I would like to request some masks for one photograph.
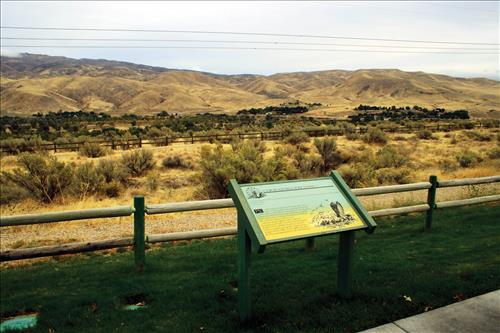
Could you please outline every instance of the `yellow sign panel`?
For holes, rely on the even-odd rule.
[[[367,227],[331,178],[316,179],[286,182],[241,185],[241,189],[248,203],[266,241],[275,241],[312,236],[329,233],[363,228]]]

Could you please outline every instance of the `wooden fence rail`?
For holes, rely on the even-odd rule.
[[[231,142],[235,138],[246,139],[269,140],[279,140],[284,138],[288,132],[282,131],[260,131],[258,132],[236,133],[206,134],[183,136],[168,136],[146,139],[141,138],[133,139],[122,139],[96,140],[91,142],[114,150],[120,148],[124,150],[135,148],[140,148],[145,145],[156,146],[167,146],[173,143],[192,143],[207,142],[211,143],[217,141],[225,143]],[[87,141],[78,141],[79,142],[56,143],[58,142],[43,143],[36,145],[22,146],[18,147],[0,146],[0,152],[14,154],[27,151],[79,151]],[[451,124],[421,125],[408,125],[396,127],[380,127],[383,131],[391,133],[410,133],[422,130],[443,131],[449,131],[467,128],[465,124],[449,123]],[[349,131],[339,128],[303,128],[305,129],[295,130],[290,132],[306,132],[310,137],[335,136],[343,135]],[[355,133],[363,134],[367,132],[368,127],[355,127]],[[481,122],[472,122],[472,128],[484,127]],[[500,124],[496,123],[490,126],[499,128]]]
[[[61,245],[9,250],[0,253],[0,261],[7,261],[76,253],[123,247],[134,246],[135,250],[136,264],[142,269],[144,262],[145,249],[143,244],[225,236],[236,235],[236,228],[224,228],[162,234],[144,235],[145,215],[149,215],[202,210],[228,208],[235,207],[231,199],[223,199],[170,203],[166,204],[144,205],[144,197],[136,197],[134,201],[136,207],[126,206],[34,214],[15,216],[0,216],[0,227],[17,226],[21,225],[71,221],[85,219],[118,217],[134,215],[134,237],[91,242],[70,243]],[[367,212],[373,217],[400,215],[468,205],[500,201],[500,194],[491,195],[459,200],[440,202],[431,201],[425,204],[376,210]],[[354,194],[361,196],[377,195],[410,191],[426,190],[430,192],[433,188],[433,182],[420,182],[420,183],[353,189]],[[451,180],[436,182],[436,188],[485,184],[500,182],[500,176],[485,177]],[[426,222],[426,228],[430,229],[431,224]]]

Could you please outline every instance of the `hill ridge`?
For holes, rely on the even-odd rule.
[[[306,103],[319,103],[323,105],[307,113],[313,116],[344,116],[352,112],[353,107],[362,104],[368,104],[389,106],[418,105],[431,108],[440,107],[451,109],[468,109],[473,116],[500,117],[500,82],[484,78],[461,78],[419,71],[409,72],[398,69],[384,69],[330,70],[277,73],[268,75],[250,74],[217,74],[193,70],[175,69],[102,59],[76,59],[65,57],[23,53],[18,57],[1,56],[1,114],[29,115],[39,112],[43,113],[62,110],[71,111],[77,110],[107,112],[113,114],[134,113],[149,114],[165,111],[172,113],[233,112],[246,108],[257,107],[300,101]]]

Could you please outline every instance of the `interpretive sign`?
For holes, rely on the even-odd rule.
[[[357,199],[338,173],[334,171],[330,176],[312,179],[246,184],[238,184],[235,180],[231,180],[229,191],[238,211],[239,280],[239,301],[240,317],[245,320],[251,315],[248,274],[250,253],[252,246],[260,253],[264,252],[266,246],[270,244],[301,239],[307,239],[311,240],[315,237],[338,233],[340,234],[338,286],[340,295],[350,295],[350,276],[351,254],[354,241],[354,231],[363,229],[370,233],[374,230],[376,224]]]
[[[265,239],[268,243],[338,232],[346,230],[362,229],[367,227],[351,204],[340,190],[331,177],[312,179],[296,181],[255,184],[240,185],[254,217]]]

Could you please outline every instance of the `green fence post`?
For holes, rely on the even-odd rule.
[[[315,250],[315,238],[313,237],[311,238],[307,238],[305,244],[305,248],[306,252],[309,252]]]
[[[427,202],[430,208],[427,210],[425,226],[424,230],[426,231],[430,231],[432,223],[433,213],[434,210],[436,205],[436,190],[438,185],[437,176],[433,175],[429,177],[429,181],[431,184],[431,186],[428,191]]]
[[[337,279],[337,291],[340,297],[345,298],[351,298],[351,283],[352,267],[353,251],[355,235],[355,231],[347,231],[340,233],[339,238],[338,266]]]
[[[145,202],[143,196],[134,196],[134,206],[135,210],[134,215],[134,255],[136,268],[140,271],[144,270],[145,260]]]
[[[238,305],[240,320],[244,322],[251,317],[251,305],[250,278],[249,276],[250,272],[251,240],[245,228],[244,214],[238,210],[238,232],[237,236],[238,250]]]

